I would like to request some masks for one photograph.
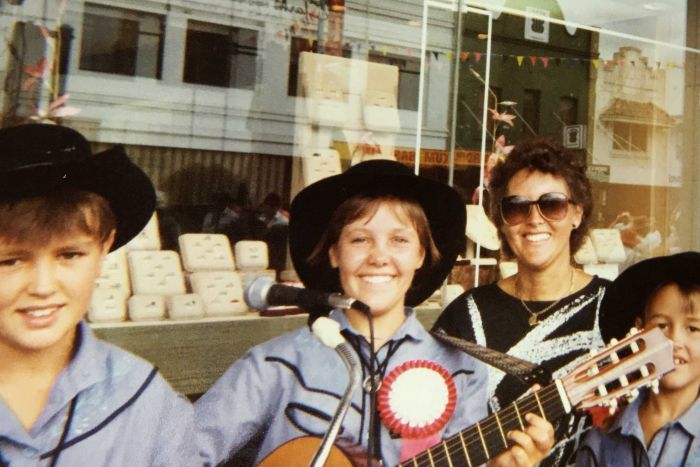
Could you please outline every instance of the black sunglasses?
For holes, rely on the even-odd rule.
[[[549,192],[541,195],[537,200],[533,201],[524,196],[509,196],[502,199],[501,204],[501,216],[504,222],[509,225],[517,225],[527,220],[530,215],[532,206],[536,204],[540,214],[544,219],[551,221],[557,221],[563,219],[567,213],[569,204],[575,204],[575,202],[569,199],[565,194],[558,192]]]

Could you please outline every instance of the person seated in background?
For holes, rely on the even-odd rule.
[[[56,125],[34,124],[1,129],[0,139],[0,465],[129,466],[195,466],[200,462],[193,441],[193,410],[188,401],[175,393],[151,364],[95,338],[84,319],[105,254],[128,243],[144,227],[155,209],[155,193],[148,176],[130,161],[120,146],[92,156],[88,141],[76,131]]]
[[[624,271],[608,288],[602,306],[606,313],[617,316],[616,331],[606,331],[606,338],[620,337],[633,325],[640,328],[658,326],[674,345],[673,355],[676,368],[661,379],[658,394],[646,389],[642,390],[639,397],[621,410],[604,431],[595,427],[586,436],[577,454],[576,465],[580,467],[589,466],[630,467],[657,465],[667,467],[700,466],[700,401],[698,397],[700,389],[700,252],[687,252],[642,261]]]
[[[290,252],[296,271],[307,288],[327,292],[341,292],[370,306],[369,313],[351,307],[330,312],[361,365],[365,384],[352,397],[352,404],[343,421],[339,443],[352,452],[368,448],[373,458],[391,466],[414,455],[408,422],[415,414],[388,406],[377,412],[373,405],[380,382],[417,359],[443,368],[447,376],[442,383],[426,381],[413,407],[439,407],[438,412],[424,422],[440,440],[455,434],[486,416],[486,371],[484,365],[471,357],[436,340],[420,325],[413,307],[423,302],[441,285],[464,246],[465,212],[463,199],[448,186],[413,174],[408,168],[396,162],[377,160],[359,163],[342,174],[318,181],[302,190],[292,202],[290,221]],[[324,436],[350,377],[336,352],[323,344],[305,327],[257,346],[235,362],[195,404],[198,442],[206,466],[229,460],[255,437],[262,438],[255,461],[292,459],[280,447],[302,436]],[[533,414],[527,414],[524,430],[504,434],[514,445],[493,462],[505,465],[534,465],[554,445],[552,424]],[[452,382],[455,393],[440,405],[432,399]],[[455,459],[455,465],[466,465],[465,453]],[[455,408],[453,416],[443,415],[448,406]],[[310,461],[318,444],[301,461]],[[441,459],[446,448],[439,447]]]

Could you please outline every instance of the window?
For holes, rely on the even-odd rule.
[[[558,115],[563,125],[572,125],[577,123],[578,100],[576,98],[570,97],[565,96],[560,98],[559,105],[559,110]]]
[[[104,7],[87,3],[85,7],[79,68],[84,70],[132,76],[140,76],[160,79],[162,70],[164,17],[159,15],[111,7]]]
[[[613,130],[613,149],[618,151],[641,152],[646,152],[647,148],[647,126],[639,124],[625,122],[615,121],[612,126]]]
[[[541,93],[539,90],[531,89],[524,89],[523,111],[522,112],[523,124],[521,128],[521,134],[523,138],[531,137],[531,136],[539,134],[540,112],[540,99]]]
[[[194,21],[188,21],[183,81],[189,83],[248,89],[252,89],[256,81],[257,42],[257,31],[248,29],[210,24]]]
[[[370,52],[368,60],[372,62],[397,66],[399,71],[397,105],[399,109],[416,111],[418,108],[418,96],[420,72],[420,59],[401,57],[396,57],[375,52]]]

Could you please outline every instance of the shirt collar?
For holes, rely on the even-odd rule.
[[[392,336],[390,340],[398,341],[406,337],[408,337],[416,341],[422,341],[428,337],[428,333],[417,318],[416,313],[411,307],[405,307],[404,311],[406,318],[398,330]],[[347,330],[350,334],[361,336],[362,334],[357,331],[351,324],[343,311],[339,309],[336,309],[331,312],[330,317],[339,323],[341,327],[341,331]]]
[[[648,390],[641,390],[639,396],[627,407],[613,424],[609,431],[619,430],[621,434],[634,436],[644,443],[644,436],[639,419],[639,408],[646,398],[648,394]],[[673,423],[678,423],[689,433],[697,438],[700,434],[700,396],[693,403],[687,411]]]
[[[104,357],[106,350],[94,336],[91,328],[82,320],[77,326],[75,343],[76,347],[74,355],[70,362],[59,374],[55,382],[55,389],[51,394],[51,399],[49,403],[61,406],[71,399],[80,392],[105,378]]]

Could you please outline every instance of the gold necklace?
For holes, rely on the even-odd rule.
[[[529,314],[528,325],[534,326],[540,323],[539,316],[550,310],[564,298],[573,292],[574,280],[574,269],[572,266],[571,271],[569,292],[553,302],[541,310],[537,311],[530,309],[523,299],[520,291],[519,282],[519,275],[516,275],[515,282],[515,292],[522,305]]]

